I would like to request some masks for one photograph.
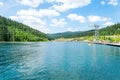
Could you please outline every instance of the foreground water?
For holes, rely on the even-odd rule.
[[[120,80],[120,49],[119,47],[115,47],[104,45],[90,44],[78,42],[51,42],[41,43],[35,42],[37,43],[0,43],[0,80]]]

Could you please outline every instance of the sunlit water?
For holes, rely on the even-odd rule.
[[[79,42],[45,42],[41,43],[37,42],[33,43],[32,42],[30,43],[0,43],[0,80],[120,80],[120,48],[111,46],[103,45],[91,44]]]

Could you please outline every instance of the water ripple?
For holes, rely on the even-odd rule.
[[[119,80],[120,78],[120,63],[120,48],[103,45],[88,45],[87,43],[73,42],[63,42],[59,43],[55,42],[54,43],[50,42],[44,43],[34,42],[28,43],[30,42],[24,43],[25,42],[17,43],[19,42],[15,43],[0,43],[0,80]]]

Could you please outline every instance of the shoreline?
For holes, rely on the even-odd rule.
[[[93,44],[97,44],[106,45],[113,46],[120,47],[120,43],[113,43],[101,42],[93,42]]]
[[[85,41],[74,41],[77,42],[85,42],[89,43],[94,44],[106,45],[113,46],[120,47],[120,43],[115,43],[103,42],[97,42]],[[75,42],[73,41],[45,41],[48,42]],[[0,42],[1,43],[25,43],[23,42]],[[46,42],[44,41],[39,41],[42,42]],[[32,43],[32,42],[31,41],[31,43]]]

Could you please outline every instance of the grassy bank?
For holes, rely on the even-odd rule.
[[[95,37],[93,36],[86,36],[84,37],[71,38],[61,38],[53,40],[55,41],[59,41],[57,42],[66,41],[90,41],[91,42],[95,40]],[[120,42],[120,35],[114,35],[110,36],[99,36],[99,41],[102,42],[107,42],[116,43]]]

